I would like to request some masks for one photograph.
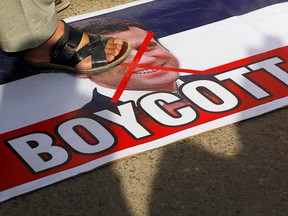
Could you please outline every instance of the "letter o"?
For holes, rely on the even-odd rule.
[[[103,151],[109,148],[114,145],[115,141],[114,137],[112,136],[110,132],[99,123],[97,121],[87,118],[76,118],[78,119],[73,119],[63,123],[58,127],[58,131],[59,135],[63,138],[66,143],[75,150],[81,153],[91,154],[94,153],[98,153]],[[74,128],[78,126],[80,126],[86,129],[89,133],[95,137],[97,143],[96,145],[92,145],[86,142],[74,129]]]

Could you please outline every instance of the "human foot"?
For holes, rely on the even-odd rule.
[[[117,66],[127,58],[131,49],[128,42],[117,38],[104,38],[94,35],[90,35],[82,32],[67,25],[66,23],[60,21],[57,29],[50,39],[38,47],[28,50],[24,54],[25,66],[28,70],[33,71],[37,70],[41,72],[59,72],[59,70],[63,72],[69,72],[77,74],[94,75],[113,68]]]

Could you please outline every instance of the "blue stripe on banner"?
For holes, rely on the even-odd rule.
[[[171,0],[155,0],[155,1],[114,12],[113,12],[99,16],[100,17],[111,17],[136,21],[141,23],[153,31],[156,32],[158,37],[162,37],[204,25],[238,15],[244,14],[254,10],[278,3],[287,2],[287,0],[239,0],[235,1],[227,0],[177,0],[179,1]]]

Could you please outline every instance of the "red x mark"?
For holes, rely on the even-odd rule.
[[[121,66],[128,66],[128,68],[117,89],[115,93],[111,99],[111,102],[118,102],[118,101],[126,86],[134,71],[136,67],[141,68],[153,69],[170,71],[173,72],[183,72],[197,74],[203,74],[203,71],[187,69],[177,68],[166,67],[158,66],[154,66],[142,64],[138,64],[148,45],[154,34],[153,32],[148,32],[144,40],[134,58],[131,63],[122,63]]]

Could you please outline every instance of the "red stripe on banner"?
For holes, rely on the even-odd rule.
[[[123,78],[120,83],[116,91],[111,100],[111,102],[118,102],[119,99],[127,84],[134,71],[138,64],[148,45],[152,38],[153,38],[154,34],[153,32],[148,32],[143,42],[133,60],[130,64],[129,62],[129,67]]]

